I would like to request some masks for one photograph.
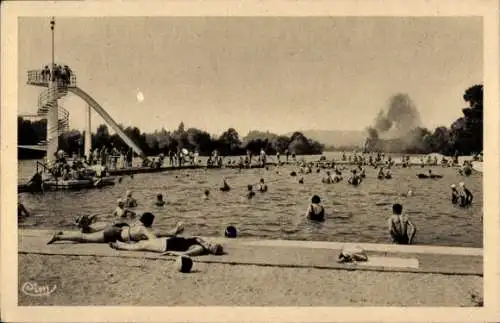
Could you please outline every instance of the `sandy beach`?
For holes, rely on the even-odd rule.
[[[432,274],[334,270],[325,270],[310,268],[290,268],[242,265],[195,263],[192,273],[182,274],[175,270],[173,261],[165,260],[124,259],[109,257],[74,256],[19,254],[19,286],[32,279],[49,280],[57,283],[57,289],[50,296],[32,297],[18,292],[20,306],[51,305],[64,306],[97,305],[188,306],[355,306],[477,306],[482,294],[482,277]]]

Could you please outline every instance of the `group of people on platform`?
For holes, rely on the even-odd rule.
[[[68,65],[61,66],[61,65],[54,64],[51,72],[49,65],[45,65],[41,72],[42,81],[46,82],[51,81],[55,81],[64,85],[70,85],[71,81],[71,77],[73,73],[71,69],[70,69]]]

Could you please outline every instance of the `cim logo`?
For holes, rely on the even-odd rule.
[[[29,281],[23,284],[21,288],[21,291],[26,295],[34,297],[39,297],[48,296],[54,292],[56,290],[57,286],[54,282],[46,282],[42,283]]]

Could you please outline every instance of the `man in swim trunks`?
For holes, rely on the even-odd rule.
[[[209,243],[198,237],[185,237],[173,236],[175,237],[170,237],[147,240],[143,240],[136,243],[126,243],[119,241],[109,243],[110,247],[117,250],[140,251],[149,251],[159,253],[163,255],[188,256],[195,256],[208,254],[221,255],[224,253],[222,245]]]
[[[411,244],[416,233],[416,228],[414,224],[410,221],[407,215],[403,215],[403,205],[397,203],[392,206],[393,213],[388,221],[389,231],[391,237],[394,243],[401,244]]]
[[[319,196],[315,195],[311,198],[311,203],[308,207],[305,214],[305,217],[310,220],[315,221],[323,222],[325,220],[325,216],[324,207],[320,204],[321,200]]]
[[[57,241],[69,241],[81,243],[106,243],[118,241],[126,242],[153,239],[160,237],[175,235],[181,233],[184,229],[183,223],[178,223],[177,227],[174,230],[166,232],[153,232],[152,226],[155,216],[149,212],[145,212],[136,223],[130,225],[126,223],[117,223],[109,226],[103,230],[91,233],[73,232],[62,232],[62,231],[55,233],[51,239],[47,244],[51,244]]]

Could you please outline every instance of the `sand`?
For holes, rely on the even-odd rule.
[[[93,305],[192,306],[401,306],[477,306],[481,304],[483,289],[483,277],[471,275],[467,276],[414,273],[406,273],[303,268],[288,268],[273,266],[237,265],[209,263],[195,263],[192,274],[182,274],[175,270],[173,261],[140,259],[124,259],[109,257],[19,254],[19,287],[29,281],[41,282],[49,281],[58,286],[50,296],[27,296],[22,291],[18,293],[20,306],[48,305],[67,306]]]

